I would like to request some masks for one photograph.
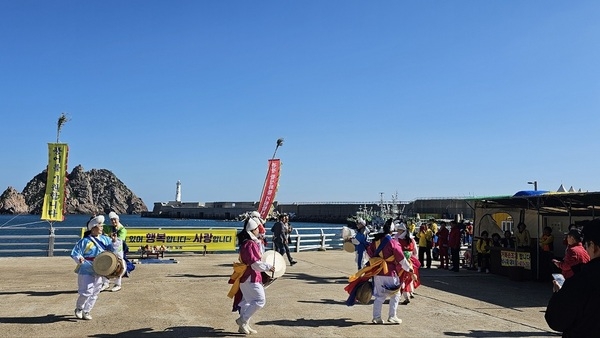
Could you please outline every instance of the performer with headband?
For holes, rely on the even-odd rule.
[[[406,225],[402,222],[398,221],[396,224],[396,238],[400,244],[405,257],[417,277],[419,276],[418,272],[420,267],[420,263],[416,257],[417,255],[417,245],[415,240],[407,231]],[[410,298],[414,298],[413,294],[415,289],[420,285],[418,278],[413,281],[412,275],[407,273],[401,273],[402,287],[402,294],[404,301],[400,304],[406,305],[410,303]]]
[[[102,234],[104,220],[104,216],[100,215],[90,219],[87,224],[88,231],[84,232],[84,237],[77,242],[71,253],[71,257],[78,265],[75,271],[78,275],[78,298],[76,302],[75,316],[79,319],[92,320],[90,313],[97,299],[102,286],[102,276],[97,275],[94,271],[92,263],[96,256],[106,250],[114,252],[119,243],[115,234],[112,239],[107,236]]]
[[[367,249],[367,254],[371,257],[368,265],[349,278],[350,284],[344,289],[350,293],[350,297],[346,303],[348,305],[353,305],[357,289],[364,281],[373,277],[373,295],[375,298],[373,306],[373,317],[372,322],[376,324],[383,324],[384,320],[381,317],[383,303],[388,296],[390,297],[388,322],[398,324],[403,321],[396,316],[400,295],[401,279],[399,275],[405,273],[409,273],[413,276],[413,271],[403,253],[400,245],[398,241],[392,239],[391,234],[394,230],[394,226],[393,219],[389,218],[385,223],[378,233],[374,235],[374,239]]]
[[[233,312],[239,311],[240,317],[236,319],[236,323],[240,326],[238,332],[244,334],[257,333],[257,331],[251,328],[249,324],[250,320],[254,313],[265,306],[266,302],[265,290],[262,284],[262,279],[261,272],[274,272],[275,268],[271,264],[260,261],[262,255],[259,234],[259,222],[252,217],[245,220],[244,228],[237,235],[240,250],[240,263],[234,263],[234,272],[231,276],[229,282],[232,286],[227,296],[234,299]]]

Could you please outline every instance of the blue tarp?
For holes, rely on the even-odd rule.
[[[550,191],[536,190],[525,190],[521,191],[518,191],[515,195],[514,193],[513,197],[517,197],[524,196],[522,197],[539,196],[547,193]]]

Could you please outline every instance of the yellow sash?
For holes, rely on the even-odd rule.
[[[246,270],[248,266],[244,263],[241,262],[241,257],[239,258],[240,262],[234,262],[233,265],[234,272],[232,274],[230,278],[230,280],[234,280],[234,282],[230,289],[230,290],[227,296],[232,299],[239,290],[240,282],[240,280]]]
[[[356,273],[349,277],[349,283],[351,283],[357,279],[363,277],[368,278],[377,275],[382,271],[386,276],[388,273],[388,269],[387,262],[394,262],[394,255],[387,258],[383,258],[383,254],[381,249],[379,256],[373,257],[369,259],[369,265],[360,270]],[[378,247],[381,241],[376,241],[375,246]]]

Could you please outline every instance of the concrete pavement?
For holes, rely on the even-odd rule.
[[[398,315],[404,322],[399,325],[371,325],[372,305],[345,306],[347,277],[356,271],[353,255],[339,250],[294,253],[297,265],[287,267],[287,273],[267,288],[267,305],[254,316],[252,325],[258,332],[257,337],[445,337],[555,337],[560,335],[548,328],[543,316],[551,292],[551,284],[531,281],[515,282],[505,277],[462,270],[458,273],[433,268],[422,270],[422,286],[416,290],[417,295],[409,305],[399,305]],[[77,293],[76,276],[73,272],[74,262],[68,257],[0,258],[0,331],[4,337],[237,337],[236,313],[231,312],[232,301],[226,295],[230,286],[227,282],[232,270],[232,262],[237,260],[237,254],[216,254],[212,255],[173,255],[178,264],[137,264],[131,278],[125,278],[120,292],[102,292],[92,312],[93,321],[77,320],[73,314]],[[387,302],[382,311],[387,313]]]

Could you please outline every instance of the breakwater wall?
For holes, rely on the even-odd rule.
[[[196,219],[231,220],[237,219],[242,214],[258,209],[258,202],[214,202],[208,203],[156,202],[152,211],[142,213],[141,217],[166,218],[179,219],[183,218]],[[303,202],[301,203],[275,203],[275,209],[280,213],[286,213],[294,215],[294,222],[312,222],[336,224],[345,224],[348,218],[354,215],[360,210],[370,210],[379,211],[381,202],[329,202],[317,203]],[[468,219],[473,219],[474,211],[468,200],[459,198],[438,199],[419,199],[412,201],[402,201],[397,203],[399,210],[403,210],[403,214],[407,217],[415,217],[418,213],[422,219],[429,218],[453,218],[457,213]],[[391,202],[383,202],[389,204]]]

